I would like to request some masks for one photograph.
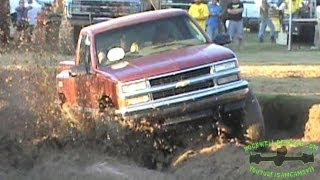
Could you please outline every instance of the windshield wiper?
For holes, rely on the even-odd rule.
[[[177,45],[183,45],[187,46],[194,45],[194,43],[177,41],[173,41],[173,42],[166,43],[158,45],[153,46],[153,49],[156,49],[168,46]]]

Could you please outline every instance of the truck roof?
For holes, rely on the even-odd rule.
[[[171,8],[173,9],[166,9],[149,11],[130,15],[125,16],[113,19],[99,23],[92,25],[86,27],[81,30],[83,31],[90,32],[93,34],[95,34],[113,29],[119,28],[136,24],[149,21],[177,16],[181,15],[185,15],[189,14],[184,10]]]

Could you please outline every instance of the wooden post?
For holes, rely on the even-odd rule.
[[[319,5],[316,9],[317,24],[316,24],[315,28],[314,43],[315,47],[318,49],[320,49],[320,7]]]

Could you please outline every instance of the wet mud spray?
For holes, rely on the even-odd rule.
[[[21,69],[17,68],[0,70],[0,179],[105,179],[106,176],[110,179],[175,179],[184,178],[189,179],[196,178],[204,179],[213,175],[218,178],[228,174],[236,176],[240,174],[230,173],[230,169],[238,168],[237,172],[246,177],[251,177],[239,163],[224,163],[224,158],[240,160],[240,164],[245,162],[244,153],[240,147],[234,143],[221,144],[216,140],[214,132],[210,127],[203,126],[183,134],[176,133],[171,137],[183,136],[179,139],[189,139],[182,142],[171,142],[173,149],[164,151],[160,151],[155,148],[152,136],[130,134],[120,139],[101,139],[85,136],[61,122],[61,116],[53,105],[55,93],[55,78],[56,70],[52,68],[46,68],[39,66],[35,66],[29,69]],[[294,138],[315,141],[319,141],[320,113],[320,103],[316,99],[285,96],[258,96],[262,106],[266,123],[267,139]],[[207,157],[210,161],[199,158],[193,158],[197,153]],[[149,136],[151,140],[147,142]]]

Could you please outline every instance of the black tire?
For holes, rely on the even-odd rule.
[[[104,113],[100,113],[95,119],[95,134],[97,139],[103,138],[107,138],[109,140],[115,141],[119,141],[123,140],[127,132],[127,128],[122,125],[115,115],[112,114],[107,112],[102,112]]]
[[[94,117],[91,112],[86,112],[76,111],[70,107],[67,103],[65,103],[60,107],[62,119],[68,126],[68,127],[77,131],[77,133],[81,133],[83,135],[87,137],[91,137],[95,135],[95,124]]]
[[[68,55],[73,55],[75,47],[75,40],[74,35],[75,37],[75,31],[74,27],[66,17],[62,17],[60,26],[59,31],[59,40],[58,38],[59,43],[58,44],[60,53]]]
[[[252,90],[250,90],[245,100],[245,104],[242,115],[243,115],[242,119],[243,129],[243,133],[244,139],[246,143],[253,143],[259,141],[263,139],[265,135],[265,127],[264,120],[261,108],[259,103],[257,99]]]
[[[244,106],[242,109],[236,110],[222,114],[222,123],[219,123],[220,129],[225,133],[219,134],[228,139],[236,137],[242,142],[246,144],[250,144],[261,140],[264,138],[265,130],[264,121],[263,117],[259,103],[257,99],[251,89],[244,101]]]

